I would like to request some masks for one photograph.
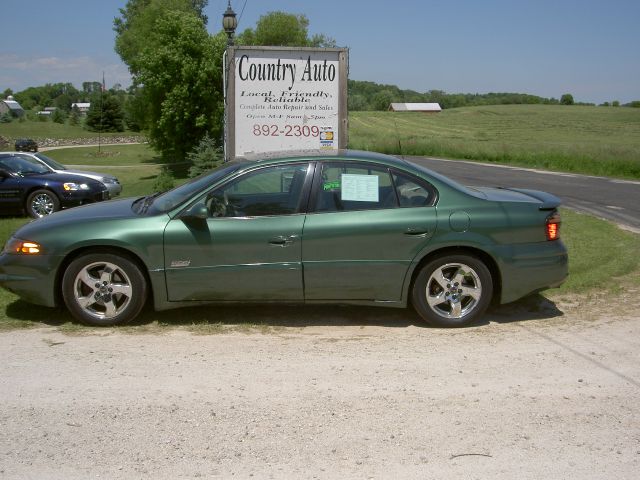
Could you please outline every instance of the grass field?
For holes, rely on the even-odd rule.
[[[511,164],[534,168],[636,179],[640,178],[640,109],[625,108],[549,105],[501,105],[450,109],[438,114],[426,114],[410,112],[354,112],[350,113],[349,148],[409,155],[423,155]]]
[[[146,195],[152,192],[152,187],[161,169],[159,165],[159,159],[153,150],[146,144],[138,145],[122,145],[102,146],[99,153],[97,147],[66,148],[47,151],[44,154],[65,165],[75,165],[82,169],[114,174],[120,181],[123,187],[121,197]]]
[[[9,123],[4,123],[0,124],[0,136],[11,139],[22,138],[32,138],[36,140],[42,140],[48,138],[58,139],[95,138],[99,136],[97,132],[91,132],[79,126],[73,126],[66,124],[61,124],[50,121],[33,121],[27,120],[19,121],[15,120]],[[137,136],[141,133],[133,132],[119,132],[115,133],[102,133],[101,136],[105,138],[132,135]]]

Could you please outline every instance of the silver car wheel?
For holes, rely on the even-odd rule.
[[[474,269],[463,263],[448,263],[439,267],[432,273],[427,282],[425,294],[427,303],[430,309],[439,316],[449,319],[460,319],[470,314],[478,305],[482,296],[482,285],[478,274]]]
[[[50,194],[44,193],[40,193],[32,197],[31,202],[31,209],[37,217],[42,217],[54,213],[56,209],[55,204]]]
[[[131,280],[122,268],[115,264],[107,262],[94,262],[81,269],[74,279],[73,288],[75,301],[85,314],[99,320],[107,320],[115,317],[127,308],[132,299],[132,287]]]

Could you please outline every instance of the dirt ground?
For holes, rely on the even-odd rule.
[[[97,329],[90,334],[68,335],[52,327],[0,333],[0,479],[260,478],[547,479],[637,479],[640,471],[640,317],[632,295],[613,302],[600,299],[547,302],[540,297],[490,311],[483,325],[458,330],[431,329],[417,322],[412,311],[345,307],[244,309],[240,313],[269,325],[268,329],[228,329],[216,335],[198,335],[178,328],[167,333],[133,334]]]

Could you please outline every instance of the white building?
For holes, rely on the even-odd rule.
[[[403,111],[421,112],[428,113],[438,113],[442,110],[439,103],[391,103],[389,110],[398,112]]]
[[[18,102],[14,100],[14,96],[8,96],[7,99],[0,101],[0,116],[8,112],[15,117],[21,117],[25,114],[24,110]]]
[[[79,110],[80,114],[86,115],[90,108],[91,103],[72,103],[72,110],[75,106]]]

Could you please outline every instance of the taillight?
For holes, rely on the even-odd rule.
[[[546,237],[548,241],[556,240],[560,238],[560,230],[561,218],[559,212],[555,212],[547,218],[546,221]]]

